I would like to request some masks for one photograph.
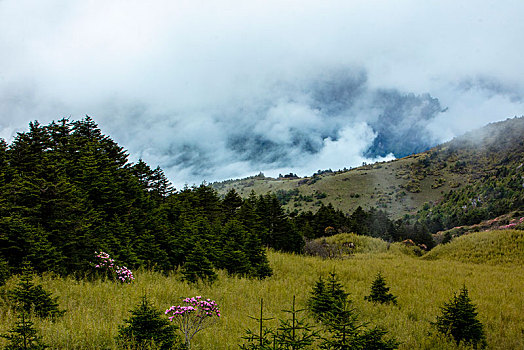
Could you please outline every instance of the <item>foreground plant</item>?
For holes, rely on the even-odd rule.
[[[41,285],[35,285],[33,282],[33,270],[29,264],[25,264],[19,282],[15,288],[7,292],[9,300],[16,310],[29,314],[34,313],[36,316],[44,318],[56,318],[62,316],[65,312],[65,310],[59,310],[58,306],[58,297],[52,297],[52,294],[44,289]]]
[[[24,310],[22,310],[19,315],[15,327],[9,330],[7,334],[0,334],[0,338],[4,338],[10,342],[4,349],[9,350],[29,349],[34,350],[43,350],[49,347],[43,343],[42,340],[34,326],[33,322],[29,319]]]
[[[486,339],[482,323],[477,318],[476,308],[469,297],[467,287],[464,285],[458,296],[455,294],[452,299],[441,308],[442,315],[438,316],[434,324],[439,332],[452,337],[457,344],[463,342],[476,348],[486,348]]]
[[[261,299],[260,304],[260,317],[249,317],[257,321],[258,325],[258,332],[253,331],[250,329],[246,329],[246,336],[242,337],[247,343],[240,345],[240,350],[271,350],[275,348],[275,336],[273,330],[269,328],[264,325],[264,321],[272,320],[272,318],[263,318],[263,299]]]
[[[173,325],[166,319],[162,317],[162,312],[156,309],[145,295],[138,306],[134,309],[130,311],[132,316],[124,321],[125,325],[119,327],[119,331],[116,340],[118,344],[127,349],[144,349],[157,348],[162,350],[175,349],[185,349],[184,345],[176,333],[177,327]]]
[[[219,308],[216,302],[210,299],[204,299],[200,296],[196,296],[191,298],[187,298],[182,301],[186,304],[183,305],[172,306],[164,312],[166,315],[170,315],[169,320],[175,323],[181,330],[184,334],[186,346],[189,350],[191,343],[191,341],[195,334],[215,323],[221,315]]]

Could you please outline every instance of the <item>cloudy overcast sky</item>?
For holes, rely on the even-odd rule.
[[[226,0],[112,1],[0,0],[0,137],[10,142],[18,131],[25,131],[30,120],[46,123],[68,116],[75,120],[89,114],[109,136],[129,151],[131,162],[141,158],[154,167],[160,165],[176,186],[252,175],[262,171],[267,175],[291,172],[307,176],[319,169],[340,169],[379,159],[397,157],[421,150],[488,123],[524,114],[524,44],[524,2],[520,0],[479,1],[415,0],[316,0]]]

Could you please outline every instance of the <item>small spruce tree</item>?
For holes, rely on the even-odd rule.
[[[380,303],[391,303],[395,305],[397,304],[396,297],[388,291],[390,288],[386,286],[385,280],[381,273],[379,272],[376,277],[374,281],[372,282],[370,295],[364,297],[364,299],[371,302]]]
[[[335,273],[331,272],[326,282],[324,282],[321,276],[311,291],[311,295],[307,303],[309,311],[310,311],[318,321],[329,313],[336,313],[344,304],[347,301],[349,294],[345,292]]]
[[[305,309],[301,309],[297,310],[295,306],[295,296],[293,296],[292,310],[281,310],[291,315],[291,319],[285,320],[280,320],[280,324],[277,330],[275,338],[277,349],[294,350],[311,348],[312,344],[319,338],[318,332],[314,331],[312,326],[311,326],[302,319],[298,318],[298,314]]]
[[[264,321],[270,320],[273,318],[263,318],[263,299],[261,299],[260,304],[260,317],[249,317],[255,320],[258,324],[258,332],[254,331],[250,329],[246,329],[246,336],[242,337],[247,343],[240,345],[240,350],[270,350],[274,349],[272,340],[274,339],[274,334],[273,330],[269,328],[264,325]]]
[[[321,345],[321,349],[332,350],[332,349],[341,350],[370,350],[374,349],[381,350],[393,350],[398,348],[398,342],[394,339],[387,339],[384,337],[388,332],[377,327],[369,329],[363,324],[358,321],[358,315],[355,309],[349,307],[349,303],[345,302],[342,307],[334,312],[327,313],[323,320],[323,324],[330,334],[329,338],[325,338]]]
[[[24,310],[21,310],[14,328],[8,331],[8,334],[1,334],[0,337],[4,338],[10,342],[4,349],[9,350],[19,350],[23,349],[40,350],[46,349],[49,347],[43,343],[42,340],[34,326],[33,322],[29,319]]]
[[[125,325],[119,327],[119,331],[116,340],[121,347],[128,349],[150,349],[154,346],[155,348],[163,350],[174,349],[187,349],[176,332],[177,327],[169,322],[166,318],[162,317],[162,312],[156,309],[149,301],[145,295],[138,306],[134,309],[130,311],[132,316],[124,321]]]
[[[439,332],[451,336],[457,344],[462,342],[471,345],[475,348],[483,348],[487,345],[482,323],[477,318],[476,307],[472,303],[465,284],[457,297],[456,293],[452,299],[441,308],[441,314],[433,324]]]
[[[26,263],[23,268],[23,271],[18,284],[13,290],[8,291],[8,297],[15,309],[22,310],[28,314],[34,312],[36,316],[44,318],[54,318],[62,316],[65,312],[65,310],[59,310],[58,305],[58,297],[52,297],[52,294],[43,289],[42,285],[35,285],[33,282],[33,271],[29,264]]]

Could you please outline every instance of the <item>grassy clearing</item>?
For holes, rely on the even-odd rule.
[[[123,320],[138,302],[143,294],[147,294],[159,310],[180,303],[182,297],[200,295],[215,299],[221,307],[223,317],[218,323],[193,338],[194,349],[237,349],[246,326],[254,328],[255,324],[247,315],[258,315],[259,301],[263,297],[266,317],[284,318],[282,310],[290,307],[293,295],[297,297],[297,304],[303,306],[315,281],[322,275],[335,271],[351,297],[355,308],[360,311],[360,320],[384,327],[402,343],[400,349],[456,349],[454,345],[434,334],[429,322],[434,321],[440,306],[465,284],[479,312],[479,318],[486,328],[488,344],[491,349],[524,349],[524,279],[523,262],[507,261],[503,265],[469,263],[436,257],[432,260],[425,260],[404,254],[395,249],[383,250],[378,242],[376,247],[342,260],[322,260],[318,258],[269,252],[268,256],[275,275],[263,281],[234,278],[220,273],[219,281],[211,286],[192,286],[178,281],[178,275],[167,276],[147,271],[136,271],[137,281],[131,285],[121,285],[104,281],[88,282],[46,275],[36,281],[60,297],[60,307],[68,310],[65,316],[56,322],[36,321],[35,326],[42,331],[45,341],[54,348],[67,349],[95,349],[114,348],[113,338]],[[391,291],[398,299],[399,306],[375,305],[363,300],[378,270],[382,272]],[[11,309],[3,304],[0,315],[0,334],[13,325],[15,318]],[[17,281],[11,278],[6,288],[11,288]]]

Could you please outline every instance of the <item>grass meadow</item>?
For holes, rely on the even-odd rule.
[[[172,305],[178,305],[184,297],[200,295],[218,301],[223,315],[216,324],[196,335],[192,344],[192,349],[238,349],[247,327],[254,329],[256,325],[249,317],[259,315],[260,299],[264,299],[264,316],[276,318],[267,324],[276,327],[278,318],[287,317],[281,310],[290,308],[294,294],[299,307],[304,307],[312,287],[320,275],[326,276],[333,271],[338,275],[362,321],[383,327],[401,343],[400,349],[457,349],[455,345],[434,331],[431,325],[443,304],[465,284],[477,309],[480,321],[484,324],[489,349],[524,349],[524,272],[523,263],[524,247],[516,241],[518,258],[479,263],[482,248],[490,255],[497,245],[477,246],[473,262],[449,252],[470,249],[466,238],[455,240],[439,249],[448,249],[427,259],[408,254],[396,244],[384,249],[387,244],[370,238],[362,239],[357,245],[359,252],[347,258],[326,260],[318,258],[269,251],[268,256],[275,275],[264,280],[254,280],[230,277],[219,271],[219,280],[212,285],[191,285],[179,281],[180,276],[176,273],[166,276],[152,271],[135,271],[136,281],[128,286],[108,281],[91,282],[47,275],[34,279],[59,298],[60,307],[67,310],[64,317],[54,322],[47,320],[35,320],[35,325],[48,345],[57,349],[115,349],[114,338],[124,319],[129,317],[129,310],[135,307],[145,293],[158,309],[164,310]],[[376,305],[363,300],[378,271],[383,274],[391,291],[398,299],[398,306]],[[0,314],[0,333],[4,333],[13,326],[16,318],[12,311],[4,301]],[[8,281],[3,290],[12,288],[17,282],[16,277]],[[506,231],[518,236],[522,237],[523,231]],[[491,236],[501,235],[495,232]],[[468,239],[475,239],[473,234]]]

